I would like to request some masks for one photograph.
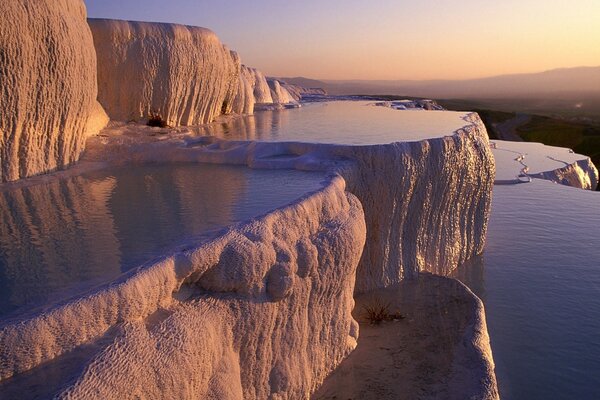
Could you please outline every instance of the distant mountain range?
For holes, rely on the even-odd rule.
[[[591,94],[600,94],[600,66],[598,67],[583,67],[559,69],[536,73],[504,75],[479,79],[461,80],[427,80],[423,81],[403,80],[318,80],[301,77],[289,78],[279,78],[284,81],[306,87],[318,87],[326,89],[330,94],[346,95],[351,94],[366,94],[399,95],[419,97],[446,98],[488,99],[501,98],[545,98],[551,96],[562,96],[571,97],[576,94],[586,93]]]

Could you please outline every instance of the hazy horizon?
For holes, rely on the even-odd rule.
[[[473,0],[440,0],[434,4],[387,0],[365,7],[364,2],[356,0],[341,1],[283,2],[273,0],[243,1],[219,1],[175,0],[168,3],[158,0],[85,0],[90,17],[177,23],[202,26],[213,30],[228,47],[240,54],[244,63],[260,69],[270,76],[302,76],[325,80],[456,80],[482,78],[507,74],[532,73],[562,68],[586,66],[600,66],[600,47],[596,44],[600,36],[600,3],[596,0],[579,0],[577,6],[558,0],[510,0],[491,4]]]

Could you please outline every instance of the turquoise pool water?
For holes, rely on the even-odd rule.
[[[457,274],[484,302],[502,399],[600,399],[600,194],[538,180],[528,184],[495,186],[487,243],[484,254],[458,270]]]
[[[287,204],[323,186],[324,174],[286,170],[253,170],[245,167],[195,164],[166,164],[115,168],[21,189],[2,188],[0,194],[0,317],[8,317],[52,304],[119,277],[122,273],[160,256],[185,241],[205,239],[226,226],[246,220]]]

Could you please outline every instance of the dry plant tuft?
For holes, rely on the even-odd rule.
[[[390,310],[391,306],[391,302],[386,302],[380,298],[373,298],[370,302],[363,306],[364,310],[364,316],[367,321],[372,325],[378,325],[385,321],[389,321],[400,320],[406,318],[398,312],[392,313]]]

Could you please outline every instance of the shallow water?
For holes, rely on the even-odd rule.
[[[275,111],[261,111],[252,116],[234,119],[225,123],[217,123],[206,126],[195,128],[196,134],[215,136],[231,140],[290,141],[360,145],[383,144],[401,141],[413,141],[449,135],[468,124],[462,119],[467,113],[446,111],[400,111],[385,107],[375,106],[374,102],[358,101],[336,101],[334,102],[310,103],[298,109]]]
[[[483,256],[460,268],[457,274],[484,302],[502,399],[600,399],[600,194],[538,180],[528,184],[495,186],[487,244]]]
[[[42,305],[48,305],[117,278],[124,272],[160,256],[189,238],[200,240],[213,235],[215,231],[237,222],[244,221],[289,203],[322,186],[324,174],[286,170],[253,170],[245,167],[195,164],[166,164],[115,168],[26,188],[3,190],[0,195],[0,317],[12,316]]]

